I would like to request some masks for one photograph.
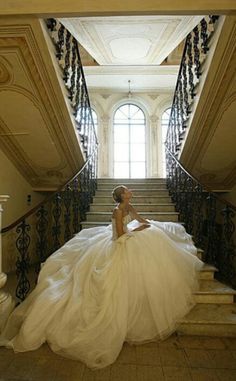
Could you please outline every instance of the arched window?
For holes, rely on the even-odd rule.
[[[165,143],[167,131],[169,123],[170,114],[171,112],[171,108],[168,108],[163,112],[161,121],[162,139],[162,162],[163,176],[166,177],[166,166],[165,149]]]
[[[144,178],[146,175],[146,135],[145,131],[146,127],[146,122],[144,112],[136,105],[128,103],[119,107],[115,113],[113,126],[114,130],[114,178]]]

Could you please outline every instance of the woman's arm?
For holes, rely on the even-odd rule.
[[[132,213],[132,218],[137,220],[142,223],[148,223],[148,221],[140,216],[132,205],[130,204],[129,206],[130,210],[129,208],[131,215]]]

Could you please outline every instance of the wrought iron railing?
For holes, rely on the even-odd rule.
[[[176,205],[176,209],[180,214],[180,221],[184,222],[187,232],[193,235],[197,247],[202,248],[204,252],[204,260],[208,263],[214,264],[218,269],[217,277],[236,288],[236,262],[235,229],[235,217],[236,207],[220,197],[209,189],[201,184],[198,180],[189,174],[177,159],[188,127],[188,121],[191,111],[205,60],[218,16],[208,16],[201,20],[200,24],[195,27],[191,33],[187,36],[177,82],[171,112],[166,141],[166,150],[167,184],[171,196]]]
[[[77,175],[73,177],[70,181],[14,223],[2,229],[3,244],[8,255],[15,259],[16,267],[16,273],[18,280],[16,291],[16,296],[20,301],[24,300],[31,288],[35,283],[40,269],[41,263],[45,261],[47,257],[59,248],[75,234],[81,230],[80,222],[84,220],[96,188],[97,154],[96,148]],[[35,277],[30,282],[29,275],[29,271],[35,268]]]
[[[201,21],[188,35],[186,39],[175,91],[172,105],[170,118],[166,141],[167,146],[172,153],[177,157],[181,149],[183,139],[184,139],[188,126],[188,122],[197,88],[202,72],[203,63],[205,62],[210,42],[216,26],[216,22],[220,16],[207,16],[201,20]]]
[[[167,183],[170,194],[178,212],[180,213],[180,221],[184,221],[186,230],[189,234],[193,235],[196,246],[204,250],[204,259],[207,263],[215,265],[218,270],[217,277],[236,288],[236,249],[234,233],[235,233],[235,224],[234,222],[236,207],[208,189],[208,188],[199,183],[197,179],[190,175],[171,152],[167,147],[166,149]]]
[[[55,53],[62,72],[63,79],[68,92],[68,97],[72,107],[75,118],[75,122],[78,133],[84,152],[87,158],[93,151],[94,147],[97,143],[97,138],[92,116],[89,98],[84,74],[80,56],[78,42],[64,26],[64,25],[57,20],[52,18],[46,20],[46,24],[55,47]]]
[[[24,300],[31,288],[35,283],[42,262],[81,229],[80,222],[84,220],[96,188],[97,168],[97,140],[89,98],[79,52],[78,42],[62,24],[54,19],[47,19],[46,22],[56,49],[56,56],[63,73],[63,77],[68,93],[75,119],[76,126],[86,159],[85,163],[81,170],[67,183],[41,203],[8,227],[2,229],[3,250],[7,252],[11,263],[8,267],[16,266],[17,283],[16,296],[20,301]],[[35,277],[32,278],[32,267],[35,267]]]

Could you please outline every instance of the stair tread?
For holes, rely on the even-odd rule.
[[[162,184],[166,185],[167,183],[165,181],[161,181],[155,182],[156,181],[151,182],[147,183],[149,182],[140,182],[142,181],[136,182],[129,182],[123,181],[121,185],[134,185],[132,184],[137,185],[158,185]],[[99,185],[109,185],[109,186],[117,183],[107,182],[103,181],[105,182],[99,183]]]
[[[211,294],[216,295],[214,294],[229,295],[236,295],[236,290],[235,290],[228,286],[214,279],[210,280],[200,280],[199,285],[200,283],[200,289],[194,293],[197,295],[204,294]]]
[[[87,220],[83,221],[82,220],[81,224],[89,224],[87,225],[95,224],[102,225],[111,224],[111,221],[85,221]],[[186,223],[182,222],[174,222],[181,225],[183,225]],[[202,249],[198,249],[197,248],[198,252],[203,252],[203,250]]]
[[[148,206],[146,205],[151,206],[174,206],[174,204],[172,203],[154,203],[150,204],[146,203],[132,203],[132,205],[139,206]],[[90,205],[103,206],[113,206],[117,204],[115,203],[95,203],[97,202],[93,203]]]
[[[166,188],[162,189],[164,188],[153,188],[155,189],[149,188],[150,189],[144,188],[133,188],[132,191],[141,191],[145,192],[154,191],[163,191],[168,192],[168,189]],[[109,188],[100,189],[98,187],[96,191],[100,191],[104,192],[105,191],[109,192],[113,189]]]
[[[182,319],[178,322],[180,323],[189,324],[187,323],[198,324],[200,323],[205,324],[236,324],[236,304],[196,304],[190,312]]]
[[[210,271],[218,271],[218,270],[215,266],[211,265],[205,263],[203,267],[201,268],[201,272]],[[200,249],[198,249],[198,251],[203,251]]]
[[[159,196],[161,195],[157,196],[159,195],[153,196],[148,195],[144,197],[151,198],[161,198],[166,197],[164,198],[168,197],[170,198],[169,194],[168,196]],[[143,198],[143,196],[137,195],[138,196],[134,195],[132,196],[132,200],[135,198]],[[102,198],[105,196],[98,196],[100,195],[96,196],[96,194],[94,197]],[[109,197],[112,197],[110,194]]]
[[[139,212],[140,215],[151,214],[151,215],[154,214],[152,215],[159,214],[168,214],[166,215],[173,214],[178,215],[179,213],[174,211],[172,212],[162,211],[164,212],[150,212],[147,211],[143,212]],[[89,212],[85,213],[88,215],[95,214],[99,215],[101,214],[106,215],[110,215],[111,213],[112,212],[100,211],[102,212],[98,211],[100,212]]]
[[[168,179],[159,177],[140,178],[110,178],[106,177],[104,178],[100,177],[96,179],[98,180],[107,181],[112,181],[116,182],[121,181],[142,181],[143,179],[144,183],[146,181],[155,181],[159,180],[161,181],[165,181]]]

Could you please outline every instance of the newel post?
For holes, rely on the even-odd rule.
[[[2,226],[2,217],[3,209],[2,204],[8,200],[9,196],[5,195],[0,195],[0,333],[10,313],[14,307],[14,303],[12,298],[11,295],[2,290],[5,284],[7,279],[7,275],[2,272],[2,236],[1,232]]]

